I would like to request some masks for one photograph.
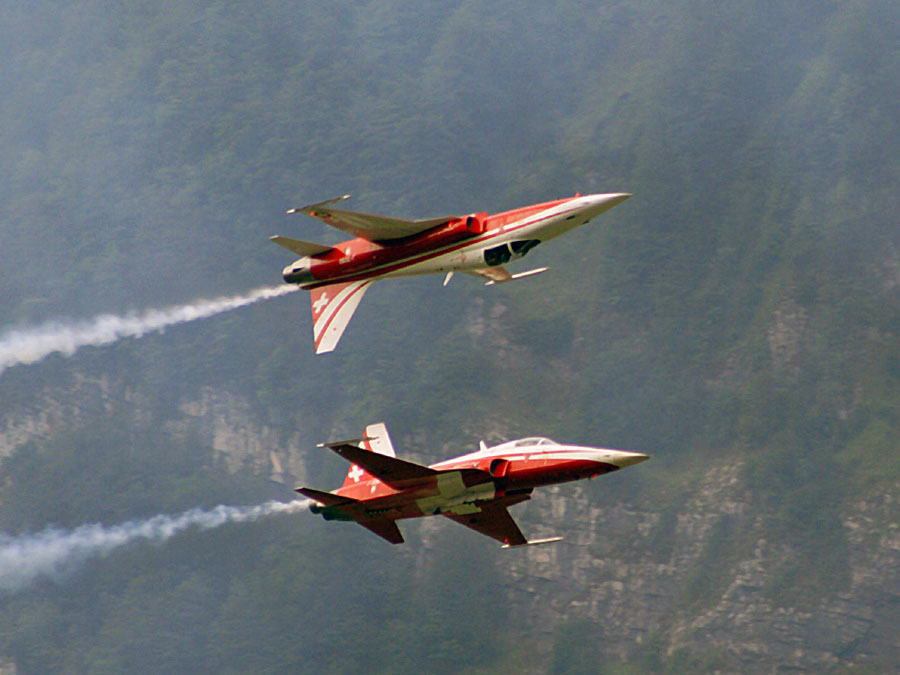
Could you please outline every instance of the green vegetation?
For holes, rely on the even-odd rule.
[[[375,285],[332,357],[313,357],[306,298],[295,295],[162,333],[0,374],[0,425],[63,400],[74,409],[71,421],[22,443],[0,463],[0,531],[10,533],[122,520],[223,502],[248,503],[289,493],[248,469],[230,473],[179,408],[205,388],[221,388],[250,403],[259,423],[308,444],[307,481],[326,488],[345,467],[312,450],[313,443],[387,421],[399,450],[436,462],[447,447],[463,450],[481,437],[533,435],[647,451],[655,461],[585,489],[591,503],[661,514],[647,538],[607,543],[611,551],[664,564],[679,559],[677,511],[688,509],[709,468],[736,467],[743,512],[721,515],[672,595],[678,601],[625,661],[599,638],[614,630],[579,614],[544,631],[545,644],[512,647],[536,629],[529,612],[554,606],[539,584],[529,611],[509,604],[510,558],[446,524],[405,527],[411,544],[400,551],[346,525],[290,517],[176,538],[164,547],[136,545],[94,562],[63,583],[47,581],[0,603],[0,663],[11,657],[21,672],[502,672],[511,664],[585,673],[597,662],[611,672],[737,669],[722,645],[669,650],[666,631],[676,613],[709,611],[761,537],[788,555],[768,573],[763,599],[775,607],[813,611],[852,585],[844,509],[895,488],[900,478],[900,242],[897,231],[900,130],[900,7],[888,0],[789,3],[634,0],[547,3],[522,11],[482,0],[415,3],[399,0],[319,3],[127,2],[10,3],[0,22],[0,327],[160,306],[276,283],[287,258],[265,238],[276,232],[329,243],[339,236],[310,219],[282,215],[287,207],[351,192],[351,208],[412,217],[502,209],[578,192],[629,191],[635,197],[597,221],[528,255],[550,272],[508,287],[488,288],[458,277],[445,290],[437,277]],[[93,395],[84,381],[104,383]]]

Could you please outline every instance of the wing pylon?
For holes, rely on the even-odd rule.
[[[539,274],[547,270],[547,267],[536,268],[518,273],[512,274],[503,266],[490,267],[466,270],[467,273],[480,277],[487,280],[485,285],[491,285],[508,282],[522,278]]]

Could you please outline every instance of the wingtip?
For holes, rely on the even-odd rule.
[[[565,537],[559,536],[526,541],[525,543],[519,544],[503,544],[500,548],[507,549],[546,544],[562,541]]]
[[[331,448],[344,445],[358,446],[358,444],[369,441],[376,440],[374,437],[366,436],[356,438],[329,442],[318,443],[315,447]]]
[[[339,197],[299,207],[292,208],[286,211],[287,214],[304,213],[311,211],[315,211],[316,208],[343,201],[350,198],[351,194],[346,194]],[[310,213],[310,215],[315,215],[314,213]]]

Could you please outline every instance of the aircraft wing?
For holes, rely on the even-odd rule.
[[[458,523],[496,540],[505,545],[512,546],[519,546],[529,544],[505,506],[488,503],[480,503],[481,512],[460,515],[449,512],[441,513],[446,517]]]
[[[323,444],[345,459],[360,467],[373,476],[392,487],[405,487],[410,482],[418,480],[429,479],[441,472],[412,462],[367,450],[345,442]]]
[[[417,234],[446,223],[458,217],[452,216],[420,220],[406,220],[344,210],[333,208],[333,204],[347,199],[349,194],[342,197],[318,203],[291,209],[287,213],[304,213],[351,235],[375,242],[403,238]]]
[[[317,354],[333,351],[344,331],[364,294],[373,281],[363,280],[354,282],[331,284],[316,288],[311,291],[311,300],[315,348]]]

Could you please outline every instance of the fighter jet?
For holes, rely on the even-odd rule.
[[[482,441],[478,451],[427,466],[396,458],[385,424],[368,425],[363,438],[322,444],[352,463],[341,488],[330,493],[302,486],[295,490],[312,500],[311,511],[329,520],[354,521],[394,545],[404,541],[396,521],[401,519],[440,515],[498,541],[506,548],[555,542],[562,537],[527,540],[508,511],[508,507],[529,500],[535,487],[593,477],[648,460],[648,455],[634,452],[560,444],[543,437],[529,437],[488,448]]]
[[[368,287],[378,279],[445,272],[445,287],[456,270],[480,278],[489,285],[506,282],[541,273],[548,268],[542,267],[512,274],[503,265],[523,257],[537,245],[563,234],[621,203],[630,196],[626,192],[572,197],[528,206],[492,215],[481,213],[416,220],[405,220],[343,210],[334,207],[349,196],[291,209],[287,213],[304,213],[352,235],[353,239],[331,246],[280,236],[272,236],[271,241],[302,257],[283,269],[283,280],[311,291],[314,338],[316,353],[330,352],[334,349]]]

